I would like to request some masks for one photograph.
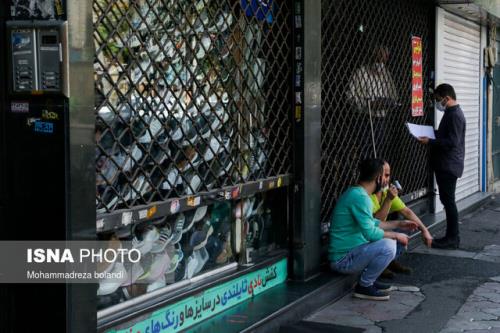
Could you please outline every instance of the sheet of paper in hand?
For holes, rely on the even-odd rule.
[[[431,139],[435,139],[435,135],[434,128],[431,126],[421,125],[410,123],[407,122],[406,125],[411,135],[412,135],[416,138],[423,137],[427,137]]]

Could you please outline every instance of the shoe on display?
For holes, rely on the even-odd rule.
[[[205,247],[209,255],[210,261],[214,263],[216,262],[216,260],[220,255],[224,249],[224,244],[219,238],[214,235],[210,235],[208,239]]]
[[[128,276],[127,280],[120,286],[125,287],[134,284],[139,278],[141,276],[144,274],[144,270],[138,261],[135,263],[125,263],[125,266],[127,270]]]
[[[183,280],[187,279],[191,279],[195,274],[195,270],[196,270],[198,266],[197,259],[194,254],[194,250],[193,253],[186,259],[184,273]]]
[[[170,264],[171,259],[168,254],[166,250],[160,253],[152,254],[148,254],[142,262],[145,268],[145,273],[138,278],[137,283],[152,283],[156,281],[160,276],[164,275],[166,271]]]
[[[148,121],[148,125],[144,134],[136,140],[140,143],[149,143],[155,138],[159,135],[160,135],[163,130],[163,125],[161,121],[156,117],[151,117],[150,121]]]
[[[184,227],[182,231],[182,233],[186,233],[187,231],[191,229],[194,224],[202,220],[205,216],[207,212],[208,208],[207,206],[203,206],[199,207],[195,210],[191,210],[185,213],[186,224],[185,222]]]
[[[168,171],[166,174],[167,175],[166,179],[162,184],[161,189],[166,190],[170,190],[178,185],[178,183],[182,181],[182,178],[180,177],[178,169],[174,166],[172,166]]]
[[[167,248],[167,252],[169,256],[171,259],[170,264],[165,274],[170,274],[175,273],[178,267],[180,262],[183,260],[184,256],[183,252],[179,244],[170,244]]]
[[[198,192],[201,187],[202,183],[201,184],[201,179],[198,175],[193,173],[187,179],[189,184],[186,186],[185,190],[185,194],[190,195],[192,195]]]
[[[113,191],[110,187],[106,187],[105,192],[101,195],[97,197],[101,199],[100,203],[98,199],[96,199],[96,208],[97,206],[96,212],[97,214],[101,214],[106,212],[108,211],[112,211],[116,207],[119,202],[119,197],[113,193]]]
[[[196,118],[195,124],[195,128],[203,139],[208,139],[209,136],[210,138],[211,133],[210,129],[210,125],[208,121],[209,117],[205,117],[201,116]]]
[[[150,252],[152,248],[154,243],[160,238],[160,234],[156,228],[152,226],[146,229],[142,234],[140,240],[136,237],[133,238],[132,242],[133,248],[139,250],[140,254],[141,252],[141,257],[145,255]]]
[[[147,293],[151,292],[158,289],[165,287],[166,285],[165,275],[161,275],[157,280],[149,284],[147,288]]]
[[[218,135],[211,138],[205,152],[203,157],[204,161],[211,161],[214,157],[215,156],[220,153],[222,145],[221,144],[222,139],[219,133]]]
[[[206,220],[203,224],[200,229],[194,231],[190,238],[189,245],[194,249],[192,250],[197,250],[201,248],[206,246],[208,238],[213,232],[214,231],[212,226],[209,221],[210,220]]]
[[[179,261],[179,262],[175,271],[166,275],[167,282],[169,281],[176,282],[180,281],[184,279],[186,275],[186,266],[187,258],[183,256],[183,259]]]
[[[205,265],[208,261],[209,259],[209,255],[205,247],[201,248],[201,249],[193,251],[193,255],[197,258],[195,262],[196,262],[197,265],[194,270],[194,275],[196,275],[202,271]]]
[[[168,156],[170,156],[170,150],[168,149],[168,145],[164,145],[160,144],[157,142],[153,142],[153,143],[150,150],[149,155],[151,159],[147,161],[151,164],[156,165],[160,165],[167,160]]]
[[[114,293],[121,285],[127,281],[128,275],[123,263],[119,262],[116,262],[113,267],[111,273],[114,276],[121,276],[118,278],[103,279],[99,281],[99,287],[97,293],[98,296],[108,295]]]
[[[358,284],[357,284],[354,290],[354,292],[353,297],[361,299],[370,300],[380,301],[383,300],[389,300],[390,298],[391,297],[387,294],[377,289],[374,285],[367,287],[363,287]]]
[[[210,52],[212,48],[212,40],[210,36],[211,35],[205,34],[201,37],[201,39],[198,43],[195,55],[197,59],[203,59],[206,55],[206,54]]]
[[[174,235],[171,226],[167,223],[164,228],[161,228],[159,237],[153,244],[150,251],[152,253],[159,253],[164,251],[167,245],[171,243],[173,239]]]
[[[184,227],[186,223],[185,215],[182,213],[178,214],[177,215],[173,225],[173,232],[171,241],[172,245],[177,243],[181,240],[183,232]]]
[[[253,208],[255,204],[256,198],[255,196],[254,196],[244,200],[243,211],[243,215],[246,220],[248,220],[253,214]]]
[[[125,201],[133,201],[139,198],[142,198],[152,190],[152,188],[145,175],[139,174],[133,182],[131,186],[126,186],[123,197]]]
[[[231,170],[233,166],[233,162],[229,153],[222,153],[219,157],[218,161],[220,166],[219,170],[215,174],[219,177],[221,177],[225,175],[229,175],[231,174]]]

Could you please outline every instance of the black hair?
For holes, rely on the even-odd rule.
[[[443,98],[448,97],[453,98],[451,99],[456,100],[456,94],[454,89],[450,84],[442,83],[444,84],[440,84],[435,90],[434,94],[438,96]]]
[[[359,181],[362,182],[371,181],[375,180],[378,176],[382,174],[385,161],[381,159],[376,158],[364,159],[360,164],[358,168],[359,172]]]

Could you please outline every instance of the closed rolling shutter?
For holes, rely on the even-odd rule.
[[[438,36],[437,41],[440,50],[438,54],[439,59],[437,69],[437,83],[449,83],[455,88],[458,102],[462,109],[466,118],[465,165],[463,176],[457,181],[456,198],[458,200],[478,191],[480,187],[480,169],[479,165],[480,149],[480,89],[481,85],[480,74],[481,31],[480,26],[440,9],[441,16],[438,20]]]

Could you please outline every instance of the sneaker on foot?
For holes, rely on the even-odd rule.
[[[393,288],[392,287],[390,284],[383,283],[378,281],[375,281],[373,285],[374,285],[375,288],[382,292],[386,293],[392,291]]]
[[[382,300],[389,300],[390,296],[383,292],[377,289],[374,285],[366,287],[364,287],[358,284],[355,288],[353,296],[360,299],[371,300],[381,301]]]

